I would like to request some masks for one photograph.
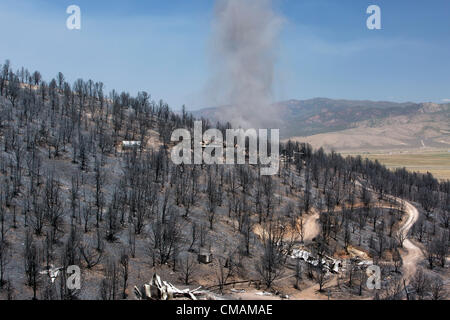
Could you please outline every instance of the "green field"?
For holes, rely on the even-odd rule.
[[[430,172],[437,178],[443,180],[450,179],[450,151],[424,151],[422,152],[414,152],[370,153],[359,153],[363,158],[367,158],[372,160],[376,160],[390,168],[405,168],[411,171],[421,172],[423,173]],[[351,153],[348,155],[354,155],[358,153]]]

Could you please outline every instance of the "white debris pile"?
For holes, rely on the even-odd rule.
[[[373,261],[369,260],[365,260],[359,261],[357,258],[356,263],[360,268],[366,268],[372,265],[373,265]]]
[[[197,300],[197,296],[203,296],[208,294],[204,291],[200,291],[201,287],[193,290],[187,289],[181,290],[177,288],[170,283],[162,280],[157,274],[154,274],[149,284],[144,284],[141,289],[135,286],[134,288],[134,292],[138,300],[170,300],[180,298],[187,298],[193,300]]]
[[[305,250],[299,249],[294,249],[291,258],[295,259],[299,259],[304,261],[316,267],[319,265],[319,259],[315,257],[309,252]],[[328,271],[332,273],[338,273],[340,269],[341,267],[342,269],[342,261],[334,259],[330,257],[324,256],[321,261],[321,265]]]
[[[256,295],[261,296],[271,296],[274,294],[267,292],[257,292]]]

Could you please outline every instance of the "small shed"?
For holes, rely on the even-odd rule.
[[[199,254],[198,255],[198,262],[202,264],[210,264],[212,261],[212,253],[201,253]]]

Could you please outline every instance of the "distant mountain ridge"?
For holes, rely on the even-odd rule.
[[[283,131],[283,136],[286,138],[294,136],[307,136],[322,133],[338,131],[355,127],[358,122],[370,120],[376,120],[401,115],[418,112],[422,106],[412,103],[401,103],[362,101],[336,100],[318,98],[304,101],[292,100],[276,104],[282,113],[282,118],[287,127]]]
[[[450,104],[422,103],[416,103],[410,102],[400,103],[384,101],[342,100],[337,100],[322,98],[317,98],[306,100],[290,100],[273,104],[273,107],[280,116],[283,125],[280,129],[283,139],[293,138],[298,139],[325,134],[345,134],[349,129],[353,139],[359,139],[354,131],[359,129],[364,130],[360,135],[377,129],[374,135],[380,134],[386,137],[398,137],[399,140],[382,143],[375,143],[376,147],[381,147],[385,145],[391,147],[407,145],[413,147],[428,143],[430,146],[443,148],[450,147],[450,140],[449,136],[450,128]],[[226,121],[221,116],[223,110],[228,107],[221,107],[204,109],[194,112],[194,116],[207,118],[212,121]],[[333,147],[324,140],[322,145],[321,139],[308,139],[313,145]],[[359,143],[362,147],[370,142],[370,137]],[[351,149],[359,147],[357,143],[349,145]],[[347,149],[344,144],[337,149]]]

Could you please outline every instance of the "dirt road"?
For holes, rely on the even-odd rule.
[[[405,204],[405,209],[407,216],[407,220],[401,227],[399,231],[403,233],[405,240],[403,246],[405,250],[401,250],[401,255],[403,263],[403,267],[404,279],[407,280],[416,272],[418,262],[423,258],[423,254],[420,248],[414,244],[408,236],[409,232],[413,226],[419,219],[419,212],[417,208],[409,202],[405,200],[392,196],[387,197],[395,200],[400,203],[403,201]],[[356,184],[363,187],[361,183],[357,180]],[[369,190],[373,192],[370,188]]]
[[[408,237],[409,232],[419,218],[419,212],[417,208],[409,202],[402,200],[405,204],[405,211],[407,216],[406,220],[400,228],[400,232],[405,236],[405,240],[403,244],[404,249],[401,250],[401,254],[403,262],[403,267],[404,279],[408,280],[416,271],[418,262],[423,258],[423,254],[420,248],[413,243]],[[324,300],[328,299],[326,288],[324,293],[319,292],[319,286],[318,284],[308,287],[301,291],[295,293],[289,298],[295,300]],[[306,218],[304,226],[305,230],[304,241],[310,241],[317,236],[318,236],[320,231],[319,218],[319,213],[315,210]],[[258,290],[250,290],[250,291],[242,294],[238,294],[239,298],[245,300],[267,300],[280,299],[275,296],[264,297],[257,294]],[[333,276],[325,287],[325,288],[332,287],[337,285],[337,276]],[[401,199],[390,196],[391,198],[401,202]]]
[[[403,245],[406,250],[402,250],[401,254],[403,262],[404,279],[410,278],[416,271],[418,262],[423,258],[423,254],[420,248],[413,243],[408,237],[408,234],[410,230],[419,218],[419,212],[415,206],[405,200],[405,210],[408,216],[407,220],[400,229],[400,230],[406,238]]]
[[[318,210],[312,209],[312,214],[308,216],[305,220],[304,225],[304,241],[311,241],[320,234],[320,226],[318,221],[320,217]]]

